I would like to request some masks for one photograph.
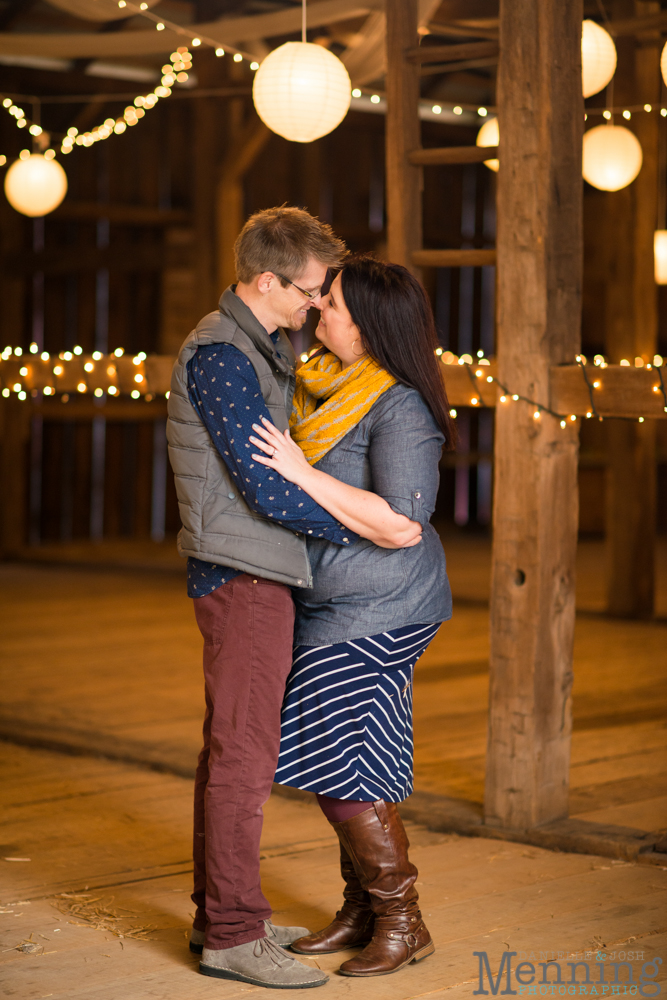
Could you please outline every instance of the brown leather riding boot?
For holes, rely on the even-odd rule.
[[[362,888],[368,892],[375,917],[372,940],[358,955],[342,964],[340,973],[347,976],[366,977],[384,975],[397,971],[413,961],[420,961],[433,953],[435,948],[418,907],[418,894],[414,886],[418,871],[408,858],[409,842],[395,804],[378,800],[370,809],[334,826],[354,865]]]
[[[351,860],[341,840],[340,847],[340,858],[341,874],[345,883],[344,892],[344,903],[332,922],[322,930],[302,938],[292,943],[291,949],[299,954],[310,955],[327,954],[353,947],[367,944],[371,940],[374,920],[374,914],[371,907],[369,895],[362,887]]]

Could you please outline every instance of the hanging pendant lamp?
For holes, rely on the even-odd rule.
[[[594,95],[606,87],[614,75],[617,63],[617,56],[615,44],[610,34],[594,21],[588,19],[583,21],[582,30],[582,86],[584,98]]]
[[[307,42],[305,24],[305,0],[303,0],[302,41],[285,43],[273,51],[264,59],[255,75],[253,86],[253,100],[258,115],[268,128],[290,141],[311,142],[329,133],[338,126],[348,112],[351,99],[351,82],[345,66],[335,55],[322,46]]]
[[[476,144],[479,147],[483,147],[490,146],[494,147],[499,145],[499,127],[497,117],[487,119],[481,127],[477,135]],[[487,167],[495,172],[499,170],[499,160],[495,158],[482,161]]]
[[[655,282],[660,285],[667,285],[667,230],[656,230],[654,233],[654,270]]]
[[[643,156],[641,145],[633,133],[625,127],[605,124],[597,126],[585,132],[583,139],[583,176],[588,183],[601,190],[616,191],[628,186],[637,176],[642,166]]]
[[[48,214],[59,206],[66,194],[68,185],[66,173],[59,163],[40,154],[33,154],[16,160],[8,170],[5,177],[4,188],[7,199],[14,209],[24,215],[31,217],[40,217]]]

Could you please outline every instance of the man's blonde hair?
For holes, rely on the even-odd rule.
[[[344,242],[335,236],[330,226],[298,208],[282,206],[256,212],[248,219],[234,245],[235,266],[238,280],[243,283],[248,283],[259,274],[268,271],[281,274],[290,279],[297,277],[306,267],[311,258],[329,267],[339,267],[347,253]]]

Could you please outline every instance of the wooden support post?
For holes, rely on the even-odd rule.
[[[199,313],[203,314],[217,307],[220,292],[215,285],[216,265],[215,220],[213,208],[215,193],[217,134],[219,123],[218,103],[215,98],[205,97],[194,102],[194,139],[193,206],[194,240],[193,251],[195,274],[196,299]]]
[[[657,224],[659,116],[655,113],[635,115],[627,125],[636,133],[643,150],[643,166],[636,180],[628,188],[605,195],[608,233],[612,230],[613,247],[606,286],[606,351],[613,363],[641,356],[650,361],[657,348],[657,293],[653,270],[653,234]],[[653,615],[656,514],[656,427],[652,421],[639,426],[612,420],[607,427],[608,464],[606,486],[607,605],[609,613],[624,617],[649,618]],[[661,89],[659,62],[662,42],[658,30],[639,36],[618,38],[619,67],[615,76],[614,104],[659,104]],[[614,0],[613,16],[619,18],[660,13],[660,3]]]
[[[386,76],[387,110],[385,124],[386,134],[386,166],[388,257],[390,261],[401,264],[417,273],[411,254],[422,247],[422,167],[410,164],[408,154],[421,146],[420,123],[418,116],[419,86],[419,68],[405,59],[406,48],[417,46],[418,0],[386,0],[386,22],[387,69]]]
[[[27,539],[28,485],[28,445],[30,433],[31,407],[15,398],[0,400],[0,479],[2,486],[0,493],[0,559],[15,558],[24,547]]]
[[[520,401],[498,407],[496,419],[493,559],[491,605],[490,707],[485,799],[485,823],[508,828],[529,828],[567,815],[577,524],[577,425],[571,422],[563,431],[558,420],[544,413],[534,420],[534,408]],[[581,143],[582,139],[581,48],[582,0],[500,0],[499,120],[503,139],[503,158],[498,180],[498,367],[500,380],[525,396],[549,403],[549,365],[572,361],[579,350],[582,238]]]
[[[217,236],[218,244],[218,283],[220,293],[230,284],[236,280],[233,249],[235,241],[245,222],[245,214],[243,184],[244,176],[264,147],[270,136],[270,131],[254,113],[243,127],[236,125],[232,127],[233,140],[230,144],[231,148],[222,165],[216,191]],[[241,111],[240,107],[231,109],[233,114]]]

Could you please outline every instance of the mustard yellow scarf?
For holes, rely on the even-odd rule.
[[[308,462],[313,466],[346,435],[368,412],[381,394],[396,383],[396,379],[367,355],[343,370],[339,359],[330,351],[310,358],[296,373],[296,387],[290,425],[292,439],[300,446]],[[318,406],[319,399],[324,401]]]

